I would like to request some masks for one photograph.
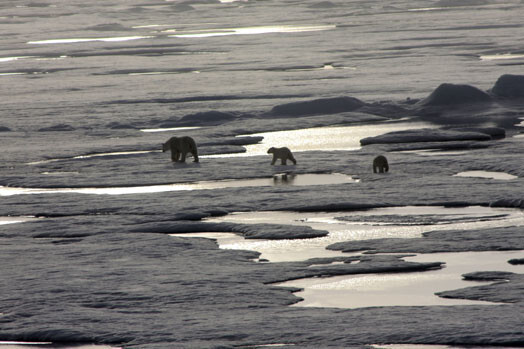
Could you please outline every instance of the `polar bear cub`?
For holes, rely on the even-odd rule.
[[[285,147],[278,148],[272,147],[266,152],[269,154],[273,154],[273,158],[271,164],[272,165],[274,165],[277,159],[280,159],[282,165],[286,165],[288,159],[291,160],[296,166],[296,160],[291,152],[289,148]]]
[[[381,155],[378,155],[373,161],[373,172],[376,173],[384,173],[389,171],[389,167],[388,162],[385,156]]]
[[[194,139],[188,136],[184,136],[182,137],[174,137],[170,138],[167,142],[163,143],[162,151],[164,152],[170,149],[171,153],[171,158],[173,162],[185,162],[186,157],[187,153],[191,153],[194,159],[194,162],[199,162],[197,147]]]

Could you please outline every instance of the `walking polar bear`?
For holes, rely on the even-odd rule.
[[[376,173],[384,173],[389,171],[389,167],[388,162],[385,156],[381,155],[378,155],[373,161],[373,172]]]
[[[279,148],[272,147],[266,152],[269,154],[273,154],[273,158],[271,164],[272,165],[274,165],[277,159],[281,159],[281,164],[286,166],[288,158],[290,160],[296,165],[296,160],[291,152],[289,148],[285,147]]]
[[[170,149],[171,153],[171,158],[173,162],[185,162],[186,157],[187,153],[191,153],[194,159],[194,162],[199,162],[197,147],[194,139],[188,136],[184,136],[182,137],[174,137],[170,138],[167,142],[163,143],[162,151],[164,152]]]

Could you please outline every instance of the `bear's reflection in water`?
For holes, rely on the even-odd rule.
[[[296,174],[292,174],[284,173],[282,174],[277,174],[273,175],[273,183],[274,185],[287,184],[293,184],[294,181],[296,177]]]

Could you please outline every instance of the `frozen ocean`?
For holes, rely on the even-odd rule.
[[[388,2],[341,0],[2,0],[0,10],[0,349],[43,348],[109,349],[114,348],[426,348],[515,348],[524,346],[524,0],[401,0]],[[286,163],[276,155],[284,154],[284,146],[292,152]],[[380,154],[387,158],[387,166],[373,162]]]

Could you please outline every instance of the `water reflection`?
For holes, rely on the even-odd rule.
[[[183,38],[202,38],[235,35],[253,35],[260,34],[283,33],[292,33],[303,32],[322,31],[335,29],[337,25],[278,25],[274,26],[259,26],[251,27],[229,28],[225,28],[205,30],[201,30],[178,34],[174,35],[170,35],[170,37]]]
[[[480,60],[487,61],[498,60],[502,60],[517,59],[524,58],[524,55],[522,54],[512,54],[506,53],[508,54],[502,54],[486,55],[482,55],[480,56]]]
[[[96,38],[80,38],[58,39],[51,39],[47,40],[31,41],[27,42],[27,44],[64,44],[73,43],[96,42],[120,42],[140,39],[153,38],[153,36],[127,36],[125,37],[118,37]]]
[[[83,344],[59,344],[51,342],[33,342],[11,341],[0,341],[0,349],[33,349],[37,348],[54,349],[121,349],[120,347],[116,347],[107,345]]]
[[[326,230],[330,233],[325,237],[305,239],[285,239],[279,240],[245,239],[239,236],[223,238],[219,236],[215,237],[220,248],[229,249],[251,250],[261,252],[261,258],[274,262],[301,261],[318,257],[330,257],[349,256],[350,254],[325,249],[328,245],[343,241],[388,238],[414,238],[421,237],[424,232],[439,230],[468,229],[476,229],[524,225],[524,215],[521,210],[472,206],[474,207],[453,208],[435,207],[431,206],[423,207],[402,207],[382,208],[363,211],[349,212],[304,212],[266,211],[237,213],[205,220],[213,222],[230,222],[244,224],[262,224],[266,223],[277,224],[307,226],[319,230]],[[428,215],[437,216],[428,221]],[[206,232],[197,236],[206,237]],[[345,220],[336,218],[344,216]],[[352,222],[351,216],[356,217]]]
[[[492,283],[463,281],[461,275],[476,271],[506,271],[518,273],[524,272],[524,266],[512,266],[507,261],[512,258],[522,257],[523,251],[510,251],[496,252],[473,252],[422,254],[413,257],[403,258],[407,261],[418,262],[446,262],[445,268],[437,270],[411,273],[350,275],[324,278],[314,278],[295,280],[277,284],[279,286],[304,288],[304,290],[295,294],[305,299],[294,306],[316,307],[358,308],[376,306],[422,306],[445,305],[484,304],[496,304],[491,302],[441,298],[434,294],[438,292]]]
[[[33,216],[0,216],[0,225],[9,224],[20,223],[29,221],[37,219],[39,219]]]
[[[488,349],[488,347],[484,345],[476,346],[469,345],[465,346],[444,345],[430,344],[375,344],[370,347],[374,349],[463,349],[467,348],[472,349]],[[497,344],[496,349],[518,349],[517,347],[499,346]]]
[[[140,129],[140,131],[148,133],[164,132],[169,131],[180,131],[198,129],[202,127],[174,127],[172,128],[165,128],[147,129]]]
[[[500,180],[510,180],[515,179],[520,177],[516,176],[506,173],[502,172],[488,171],[464,171],[466,172],[461,172],[454,175],[454,176],[461,177],[471,177],[486,178]]]
[[[143,194],[176,191],[186,191],[230,188],[253,187],[281,185],[308,186],[351,183],[358,182],[351,177],[341,174],[304,174],[300,175],[288,174],[283,174],[268,178],[260,178],[239,180],[206,181],[189,183],[141,186],[96,188],[98,187],[84,188],[30,188],[8,187],[0,186],[0,196],[7,196],[25,194],[46,194],[69,193],[108,195]]]
[[[259,143],[245,146],[247,152],[238,154],[223,154],[203,156],[208,158],[229,157],[241,157],[267,155],[268,148],[273,147],[289,147],[293,152],[314,151],[318,151],[357,150],[361,148],[360,141],[363,138],[376,136],[390,132],[405,130],[433,127],[424,123],[416,123],[400,122],[398,123],[388,123],[345,126],[319,127],[303,129],[240,135],[236,137],[255,137],[260,136],[264,139]]]

